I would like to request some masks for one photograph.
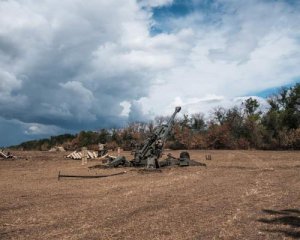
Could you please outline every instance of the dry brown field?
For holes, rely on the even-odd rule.
[[[300,152],[286,151],[279,152],[267,151],[190,151],[191,158],[207,164],[207,168],[198,166],[181,168],[168,168],[158,172],[145,172],[130,168],[104,169],[90,170],[79,161],[64,158],[66,153],[32,152],[14,152],[19,158],[15,160],[0,160],[0,239],[173,239],[300,239]],[[127,170],[126,174],[106,178],[90,179],[73,179],[65,178],[58,181],[58,171],[67,174],[111,174]],[[88,162],[89,166],[97,164],[97,159]],[[205,160],[205,154],[210,154],[213,160]],[[180,152],[172,151],[173,156],[178,156]]]

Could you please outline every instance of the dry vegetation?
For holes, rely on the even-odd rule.
[[[93,179],[67,179],[57,180],[58,170],[64,173],[89,174],[106,174],[124,171],[124,169],[101,169],[89,170],[78,161],[65,159],[62,153],[36,152],[13,152],[21,158],[17,160],[0,160],[0,239],[296,239],[300,237],[300,152],[244,151],[191,151],[191,158],[207,163],[207,168],[195,167],[165,169],[161,172],[142,172],[128,168],[126,174],[109,178]],[[206,161],[204,154],[212,154],[212,161]],[[172,151],[173,156],[177,156],[180,152]],[[97,161],[91,161],[90,165],[97,164]]]

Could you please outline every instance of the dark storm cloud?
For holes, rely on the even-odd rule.
[[[143,73],[149,66],[136,66],[130,59],[131,48],[128,44],[132,39],[147,33],[147,27],[148,15],[138,9],[135,1],[128,1],[128,5],[121,7],[118,1],[90,1],[86,4],[82,1],[45,1],[37,3],[29,1],[11,1],[1,2],[0,33],[0,117],[2,117],[2,131],[3,133],[7,124],[4,120],[16,119],[13,125],[17,125],[23,123],[49,125],[55,126],[59,129],[78,130],[87,128],[92,129],[104,127],[118,127],[124,125],[126,118],[120,115],[122,111],[120,103],[124,101],[137,99],[147,94],[147,82],[150,78],[149,72]],[[24,131],[24,126],[18,128],[18,132]],[[34,134],[34,129],[27,134]]]
[[[20,50],[15,43],[11,41],[8,37],[4,36],[0,36],[0,56],[1,62],[6,61],[12,62],[15,59],[21,54]]]

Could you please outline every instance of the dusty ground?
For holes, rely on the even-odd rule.
[[[300,239],[300,152],[228,151],[191,151],[191,157],[207,164],[207,168],[196,167],[165,169],[161,172],[142,173],[135,170],[125,169],[99,169],[90,171],[78,161],[64,159],[64,153],[34,152],[14,152],[21,158],[12,161],[0,160],[0,239]],[[108,178],[94,179],[57,179],[59,169],[62,173],[75,174],[108,174],[128,170],[126,174]],[[205,154],[211,154],[212,161],[205,160]],[[176,156],[180,152],[171,152]],[[98,163],[94,160],[90,165]]]

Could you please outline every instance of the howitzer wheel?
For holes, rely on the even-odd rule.
[[[190,156],[188,152],[186,151],[184,151],[180,153],[180,158],[186,159],[190,159]]]
[[[186,151],[184,151],[180,153],[179,164],[179,166],[183,167],[185,166],[189,166],[190,158],[190,156],[188,152]]]

